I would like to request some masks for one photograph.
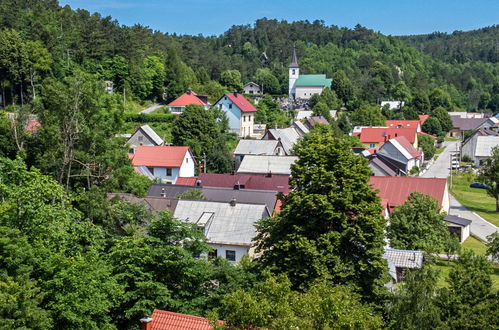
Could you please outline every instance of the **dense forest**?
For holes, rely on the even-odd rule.
[[[499,63],[476,47],[465,59],[453,60],[460,49],[442,55],[426,46],[426,37],[388,37],[358,25],[353,29],[325,25],[322,21],[292,22],[262,19],[249,26],[234,26],[220,36],[181,36],[158,32],[141,25],[123,26],[111,18],[59,6],[57,0],[1,0],[0,5],[0,295],[0,328],[59,329],[138,329],[140,318],[155,308],[225,320],[227,325],[235,328],[308,329],[331,328],[354,329],[498,328],[497,291],[491,281],[492,264],[484,257],[464,252],[444,278],[432,265],[407,275],[406,284],[391,295],[384,286],[388,281],[386,261],[382,258],[385,223],[378,197],[368,184],[371,174],[366,160],[349,152],[354,139],[344,137],[353,125],[383,125],[386,118],[416,118],[419,113],[432,113],[427,129],[439,136],[450,129],[448,110],[495,111],[499,110]],[[233,169],[228,146],[238,141],[227,132],[228,124],[220,110],[189,106],[180,117],[169,113],[137,114],[133,105],[173,99],[190,88],[214,100],[225,92],[239,90],[249,79],[262,84],[270,95],[286,95],[288,87],[288,61],[295,46],[303,73],[324,73],[333,78],[333,86],[308,102],[315,112],[329,117],[329,109],[342,108],[339,120],[312,130],[293,150],[299,158],[290,181],[292,193],[282,198],[282,213],[259,222],[255,245],[261,257],[257,260],[246,258],[236,266],[221,258],[206,259],[193,257],[212,250],[197,227],[178,221],[167,212],[154,213],[141,206],[108,199],[107,192],[124,192],[144,196],[152,181],[133,171],[123,139],[117,136],[128,126],[152,122],[168,131],[168,143],[189,146],[198,159],[205,153],[209,171],[227,173]],[[258,104],[257,121],[273,126],[288,126],[290,118],[268,94]],[[436,252],[451,242],[438,213],[427,218],[441,224],[440,234],[426,239]],[[394,98],[407,101],[402,113],[379,108],[378,100]],[[436,202],[419,199],[421,210],[436,210]],[[102,82],[110,79],[114,84],[114,93],[105,93]],[[35,118],[41,123],[37,130],[26,130],[26,123]],[[473,44],[480,33],[461,34]],[[491,39],[496,27],[483,29],[483,35]],[[442,45],[455,43],[450,37],[437,42]],[[399,248],[420,249],[409,243]],[[400,219],[408,218],[402,209]]]

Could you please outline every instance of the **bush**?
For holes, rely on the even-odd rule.
[[[125,121],[128,122],[146,123],[157,122],[166,122],[171,123],[175,121],[176,119],[176,115],[169,113],[163,114],[159,113],[156,113],[152,114],[125,114]]]
[[[472,162],[472,160],[470,156],[468,155],[463,155],[462,157],[462,161],[465,162],[470,163],[468,162]]]
[[[409,174],[412,175],[418,175],[420,171],[419,167],[417,166],[413,166],[410,171]]]

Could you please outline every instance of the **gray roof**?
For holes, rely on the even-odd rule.
[[[378,157],[374,156],[375,157],[372,157],[368,164],[371,167],[375,166],[381,170],[387,175],[385,176],[396,176],[397,173]]]
[[[289,65],[289,68],[299,68],[298,61],[297,62],[296,48],[293,48],[293,52],[291,62]]]
[[[250,139],[244,140],[240,140],[233,154],[240,155],[275,155],[275,150],[279,144],[280,144],[278,140],[248,140]]]
[[[472,222],[473,221],[463,218],[453,215],[449,215],[444,219],[447,223],[448,222],[452,223],[465,227],[471,224]]]
[[[267,190],[242,189],[240,190],[231,188],[213,187],[204,187],[186,186],[166,184],[152,184],[149,189],[149,196],[159,197],[163,195],[168,198],[176,198],[177,195],[191,189],[201,189],[206,200],[216,202],[229,202],[233,199],[240,203],[249,204],[265,204],[269,210],[273,210],[275,206],[277,198],[277,191]]]
[[[265,205],[257,205],[237,203],[233,206],[229,203],[202,201],[197,201],[179,200],[173,216],[180,220],[202,225],[209,243],[251,246],[256,233],[255,223],[260,220],[270,216],[270,215]]]
[[[477,139],[475,153],[475,157],[490,157],[491,155],[492,148],[496,146],[499,146],[499,136],[478,136]]]
[[[170,198],[165,198],[150,196],[141,198],[136,196],[132,194],[124,193],[108,193],[107,196],[108,199],[119,198],[121,201],[126,202],[133,204],[139,204],[143,205],[147,209],[153,211],[161,211],[168,210],[172,211],[176,208],[177,200]]]
[[[141,129],[158,145],[162,145],[164,144],[164,140],[160,137],[157,134],[148,124],[141,126],[140,129]]]
[[[314,115],[312,110],[301,110],[297,112],[296,117],[297,120],[301,120],[306,119]]]
[[[462,118],[459,116],[451,116],[451,119],[453,124],[453,128],[457,128],[461,130],[462,131],[475,129],[482,124],[488,119],[484,118]]]
[[[299,134],[302,135],[309,133],[309,129],[301,122],[299,121],[295,121],[293,124],[293,125],[296,129]]]
[[[300,138],[300,135],[295,128],[291,127],[287,128],[269,129],[268,131],[276,140],[280,138],[284,149],[286,153],[286,154],[290,154],[291,150]]]
[[[237,172],[239,174],[265,174],[269,173],[273,174],[290,175],[291,173],[291,165],[299,158],[294,156],[264,156],[246,155],[242,161]]]
[[[393,264],[397,267],[414,269],[415,268],[421,268],[423,264],[423,252],[414,250],[400,250],[396,249],[386,248],[383,256],[388,262]]]

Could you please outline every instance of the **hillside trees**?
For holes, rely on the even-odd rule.
[[[351,116],[352,126],[385,126],[386,122],[386,118],[382,114],[379,106],[375,105],[370,105],[363,102],[357,109],[352,112]]]

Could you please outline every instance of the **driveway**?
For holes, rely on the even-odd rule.
[[[152,112],[161,107],[163,106],[160,104],[154,104],[145,109],[140,112],[140,113],[145,114],[151,113]]]
[[[455,215],[464,218],[471,220],[472,222],[470,229],[472,234],[484,241],[487,241],[487,236],[499,230],[496,226],[487,221],[475,213],[468,210],[462,205],[450,194],[450,207],[449,214]],[[428,178],[447,178],[450,173],[450,154],[456,151],[458,141],[447,141],[443,144],[447,147],[429,169],[421,176]]]

